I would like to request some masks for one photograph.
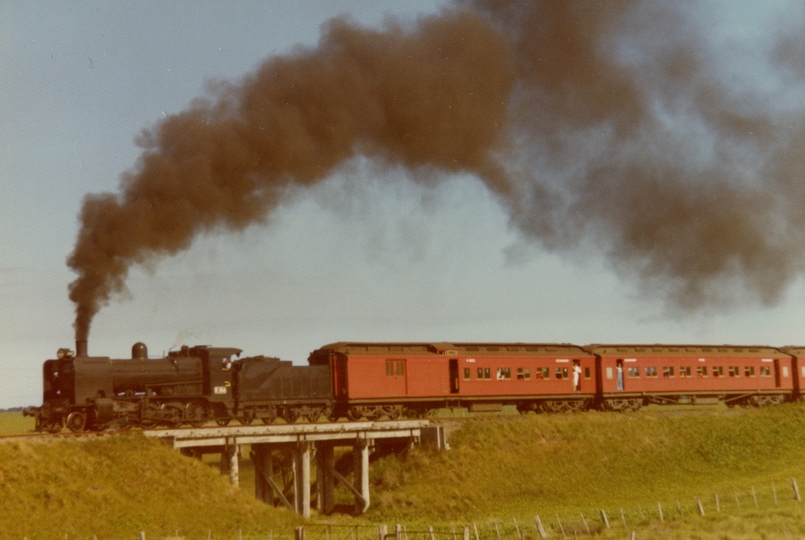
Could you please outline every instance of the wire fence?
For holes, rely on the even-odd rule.
[[[537,513],[527,518],[507,518],[459,521],[450,524],[424,525],[422,521],[406,524],[384,525],[310,522],[295,528],[270,529],[261,531],[208,531],[206,535],[185,536],[178,529],[174,535],[147,535],[145,531],[140,532],[138,540],[248,540],[519,540],[564,539],[588,536],[608,536],[640,539],[640,532],[659,524],[688,523],[692,524],[721,515],[732,516],[796,509],[805,529],[805,510],[796,479],[792,478],[787,482],[739,489],[730,488],[695,494],[674,501],[658,501],[643,505],[601,508],[546,514]],[[93,535],[81,540],[109,540]],[[77,540],[66,535],[63,540]]]

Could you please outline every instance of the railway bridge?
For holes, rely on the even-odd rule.
[[[146,436],[164,440],[185,454],[199,456],[205,453],[221,453],[222,469],[228,469],[230,480],[236,486],[239,482],[239,456],[246,445],[250,447],[249,456],[254,466],[255,476],[255,498],[273,505],[280,503],[306,517],[310,517],[311,503],[311,458],[315,455],[316,477],[316,508],[323,514],[331,514],[335,505],[334,491],[336,482],[341,484],[354,495],[356,513],[364,513],[370,505],[369,480],[369,454],[377,447],[403,448],[430,441],[441,448],[444,440],[444,428],[431,426],[429,420],[406,420],[402,421],[378,421],[194,428],[143,431]],[[272,453],[275,449],[291,453],[292,459],[292,501],[274,481],[275,466]],[[335,447],[351,447],[353,456],[353,484],[335,469]]]

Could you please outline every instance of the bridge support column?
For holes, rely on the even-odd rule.
[[[358,439],[353,448],[353,463],[354,485],[355,490],[360,493],[360,498],[356,496],[355,501],[357,514],[363,513],[368,509],[370,504],[369,485],[369,441],[364,439]]]
[[[276,506],[277,501],[277,497],[273,488],[269,483],[267,479],[273,478],[273,460],[269,444],[253,444],[251,457],[255,468],[255,498],[266,503]]]
[[[294,507],[296,512],[306,518],[310,518],[310,504],[311,500],[310,479],[310,468],[311,444],[307,442],[300,442],[293,450],[294,501]]]
[[[237,487],[239,486],[239,445],[233,443],[231,444],[227,444],[225,451],[226,456],[228,460],[228,470],[231,484]]]
[[[316,448],[317,474],[317,508],[320,513],[325,514],[329,514],[333,511],[335,504],[335,497],[334,493],[335,485],[335,479],[333,472],[335,464],[334,451],[334,445],[326,443],[319,443]]]

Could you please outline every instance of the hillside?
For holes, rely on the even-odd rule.
[[[463,422],[451,435],[451,450],[442,452],[422,449],[376,459],[371,466],[372,506],[366,515],[358,519],[340,515],[313,519],[310,524],[326,522],[344,525],[406,524],[413,540],[429,524],[443,531],[476,522],[483,540],[495,540],[495,519],[503,540],[515,539],[514,518],[527,540],[535,539],[534,515],[542,515],[550,535],[561,538],[557,518],[571,531],[583,531],[580,515],[586,515],[593,532],[608,538],[622,538],[626,529],[637,528],[640,537],[755,538],[763,535],[801,537],[805,532],[805,503],[794,502],[790,478],[799,478],[805,496],[805,405],[794,404],[765,409],[728,409],[723,407],[689,410],[653,408],[632,414],[595,413],[474,417]],[[158,442],[135,435],[29,440],[3,439],[0,443],[0,538],[135,538],[142,529],[149,539],[179,536],[185,538],[236,538],[239,529],[243,538],[289,538],[301,519],[288,512],[260,504],[252,499],[249,460],[241,462],[242,489],[233,489],[219,473],[213,455],[204,462],[186,458]],[[598,512],[605,509],[613,524],[613,530],[602,531]],[[699,518],[694,503],[694,497],[701,497],[708,517]],[[309,539],[326,538],[321,528],[310,526]],[[340,503],[347,505],[351,496],[342,488],[336,489]],[[359,540],[372,537],[372,528],[361,529]],[[665,522],[659,523],[658,502],[665,510]],[[714,496],[719,495],[721,513],[716,512]],[[436,540],[452,540],[450,532]],[[756,509],[751,493],[759,500]]]
[[[259,533],[262,539],[272,528],[290,531],[299,520],[295,515],[260,504],[247,494],[231,487],[227,480],[211,468],[198,461],[186,458],[161,443],[136,436],[50,440],[46,437],[33,441],[12,440],[0,442],[0,538],[35,540],[41,538],[137,538],[140,531],[145,531],[149,539],[176,535],[205,538],[210,530],[217,536],[224,532],[230,536],[240,528],[246,533]]]
[[[713,515],[716,494],[725,509],[743,504],[741,511],[754,506],[751,489],[768,510],[777,495],[780,508],[794,497],[789,478],[799,478],[805,487],[805,460],[801,459],[805,441],[805,407],[797,403],[765,409],[706,408],[686,411],[656,408],[629,414],[595,413],[489,418],[470,420],[451,436],[451,450],[437,455],[416,450],[403,457],[390,457],[376,464],[371,472],[375,486],[372,515],[377,521],[462,522],[518,519],[532,525],[535,514],[550,517],[560,514],[579,521],[582,512],[597,523],[601,508],[620,522],[619,509],[635,515],[652,513],[658,522],[658,502],[665,507],[665,516],[679,516],[677,501],[687,517],[696,513],[693,497],[700,497]],[[802,516],[802,506],[794,506],[793,510]]]

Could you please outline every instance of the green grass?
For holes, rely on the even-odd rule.
[[[788,480],[797,476],[805,484],[805,460],[801,458],[805,442],[805,406],[789,405],[769,409],[732,411],[722,408],[673,415],[666,410],[624,414],[593,413],[470,420],[452,436],[450,451],[437,454],[417,450],[404,457],[389,457],[372,468],[374,508],[369,512],[377,520],[411,520],[422,522],[485,520],[491,517],[532,523],[534,514],[551,517],[565,515],[580,521],[580,512],[596,518],[602,508],[619,521],[621,507],[638,516],[638,506],[656,511],[658,501],[671,517],[679,500],[689,516],[694,512],[693,497],[698,496],[710,503],[718,493],[726,510],[735,490],[744,501],[743,511],[748,509],[751,487],[771,502],[773,482],[781,499],[794,496]]]
[[[370,524],[404,524],[411,540],[428,538],[422,531],[433,525],[439,540],[453,540],[453,526],[461,539],[463,526],[477,525],[481,540],[497,540],[496,524],[502,540],[516,540],[515,520],[525,540],[537,540],[534,516],[539,515],[552,538],[561,538],[557,517],[569,535],[586,533],[581,515],[600,538],[625,538],[634,529],[639,538],[801,538],[805,533],[805,503],[794,502],[789,478],[799,478],[805,496],[805,405],[789,405],[765,409],[651,409],[629,414],[594,413],[547,415],[470,417],[450,437],[451,450],[442,452],[420,449],[375,460],[371,466],[372,505],[365,516],[315,516],[308,524],[308,540],[326,540],[321,523],[335,524],[330,540],[350,540],[353,526],[359,526],[358,540],[377,538]],[[0,442],[0,538],[115,538],[134,538],[143,529],[149,539],[166,537],[205,538],[209,529],[214,538],[236,538],[239,528],[244,539],[290,538],[301,517],[255,502],[247,447],[241,465],[241,490],[232,489],[218,471],[219,456],[208,454],[203,462],[185,458],[160,443],[133,435],[66,440],[43,437],[39,442],[15,439]],[[345,506],[352,502],[349,493],[339,486],[336,498]],[[700,496],[707,515],[699,517],[693,499]],[[606,510],[612,528],[604,529],[598,511]],[[664,521],[660,522],[657,504],[663,505]],[[0,414],[0,429],[8,418]],[[721,512],[714,506],[718,494]],[[755,508],[752,489],[759,500]]]
[[[49,538],[136,538],[141,530],[151,538],[179,535],[205,538],[210,529],[219,539],[223,533],[231,534],[241,528],[246,535],[267,532],[272,529],[290,531],[302,519],[291,513],[280,511],[258,502],[230,485],[227,480],[198,461],[186,458],[159,442],[134,435],[130,436],[88,438],[79,440],[7,441],[0,443],[0,538],[30,539]]]
[[[35,425],[35,419],[31,417],[24,417],[21,412],[0,412],[0,436],[17,435],[29,433],[33,432]]]

